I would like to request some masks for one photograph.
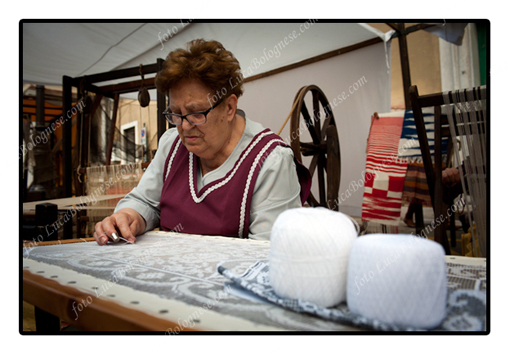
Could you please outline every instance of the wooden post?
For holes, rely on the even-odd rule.
[[[401,66],[403,85],[404,90],[405,106],[406,111],[411,109],[411,103],[409,95],[409,89],[411,85],[410,67],[409,63],[409,59],[406,34],[405,23],[398,23],[397,26],[399,34],[399,49]]]
[[[63,123],[62,127],[63,141],[63,185],[64,197],[72,197],[73,191],[72,187],[73,181],[72,150],[72,117],[71,113],[72,105],[72,78],[68,76],[63,76],[62,108],[62,117]],[[68,219],[64,224],[64,239],[72,239],[73,226],[72,225],[72,219]]]
[[[117,92],[114,97],[114,104],[112,117],[111,121],[111,125],[108,138],[106,154],[106,164],[107,166],[111,164],[111,158],[113,147],[114,135],[115,137],[116,121],[119,103],[119,95]]]
[[[443,224],[436,226],[434,230],[434,240],[442,245],[445,250],[445,255],[451,255],[451,252],[446,233],[446,222],[447,224],[446,215],[443,206],[442,196],[443,192],[442,177],[442,146],[441,123],[441,106],[434,106],[434,164],[435,182],[434,191],[430,190],[431,196],[434,195],[433,202],[435,216],[443,215],[446,218]],[[451,237],[455,239],[455,234]]]
[[[433,165],[431,157],[430,150],[421,107],[417,97],[419,97],[418,90],[416,86],[411,86],[409,90],[410,94],[410,98],[412,106],[414,119],[418,137],[422,157],[425,171],[430,172],[426,174],[429,191],[433,191],[434,189],[435,177],[433,173],[431,173],[433,170]],[[434,195],[431,193],[432,204],[434,201]]]
[[[166,130],[167,128],[166,120],[163,115],[163,112],[166,108],[166,95],[157,91],[157,130],[158,142],[159,144],[159,140]],[[157,60],[158,73],[162,68],[163,63],[163,59],[159,58]]]
[[[63,133],[63,183],[64,197],[72,197],[72,174],[73,170],[72,163],[72,122],[67,115],[71,113],[72,103],[72,78],[68,76],[63,76],[62,112],[64,124],[62,125]]]
[[[327,160],[327,207],[335,211],[339,211],[338,192],[340,185],[341,174],[340,147],[338,143],[338,133],[335,125],[328,125],[326,129]]]

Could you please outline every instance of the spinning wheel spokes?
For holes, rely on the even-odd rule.
[[[334,119],[333,114],[329,107],[329,103],[323,92],[316,85],[310,85],[300,89],[294,100],[294,106],[291,116],[291,125],[290,129],[292,138],[291,146],[297,159],[302,162],[302,156],[313,156],[309,168],[310,174],[313,176],[316,170],[319,184],[319,202],[311,192],[307,202],[313,207],[322,206],[337,210],[338,208],[338,191],[340,184],[340,149],[337,131]],[[312,140],[312,142],[301,142],[300,119],[301,115]],[[312,113],[311,115],[305,103],[305,95],[310,92],[312,96]]]

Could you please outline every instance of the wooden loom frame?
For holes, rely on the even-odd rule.
[[[437,152],[442,152],[442,137],[448,137],[447,163],[452,155],[453,144],[448,121],[445,115],[441,115],[441,106],[446,104],[443,93],[437,93],[425,95],[419,95],[417,86],[410,86],[409,92],[422,157],[428,185],[433,207],[435,220],[441,220],[445,215],[445,204],[450,208],[453,203],[452,198],[446,203],[443,202],[442,166],[442,153],[437,154]],[[434,107],[434,161],[432,161],[423,115],[422,108]],[[451,251],[446,234],[446,222],[434,228],[434,240],[443,246],[447,255],[451,255]],[[456,91],[462,91],[466,92],[472,90],[477,101],[481,98],[481,87],[476,87],[457,90],[449,91],[450,102],[454,102],[451,99]],[[450,238],[452,247],[456,247],[456,231],[454,215],[452,213],[450,223]],[[487,116],[487,132],[490,128],[489,122],[489,116]],[[490,197],[488,186],[486,187],[490,205]],[[491,178],[487,166],[487,179]],[[488,90],[486,100],[490,99]],[[454,131],[458,131],[457,126]]]
[[[71,101],[72,87],[78,88],[78,100],[82,99],[80,89],[95,93],[96,97],[92,105],[91,115],[99,105],[102,97],[108,97],[114,99],[114,105],[112,118],[112,122],[115,126],[120,94],[135,92],[142,86],[142,80],[134,80],[117,84],[113,84],[101,86],[97,86],[98,83],[127,78],[136,76],[140,76],[140,72],[144,75],[157,73],[162,67],[163,59],[158,58],[157,62],[153,64],[101,73],[76,77],[63,76],[63,93],[62,102],[63,112],[68,112],[72,105]],[[72,181],[71,134],[71,125],[63,125],[64,131],[64,193],[67,198],[73,193],[71,187]],[[166,129],[166,122],[162,114],[166,107],[166,96],[158,91],[157,96],[157,128],[158,140]],[[107,166],[110,162],[112,148],[113,146],[114,130],[110,130],[107,146]],[[82,169],[88,167],[88,156],[86,150],[82,149],[79,165]],[[78,136],[88,134],[89,122],[83,122],[84,133],[80,131],[81,121],[81,117],[78,116]],[[155,77],[144,79],[144,86],[148,89],[155,89]],[[80,170],[79,173],[85,172]]]
[[[96,85],[99,83],[143,75],[157,73],[162,67],[163,59],[158,58],[156,64],[145,65],[95,74],[76,77],[63,76],[62,112],[69,112],[72,107],[72,87],[78,88],[77,100],[82,99],[82,89],[96,94],[90,113],[85,116],[87,122],[82,122],[81,116],[77,115],[77,136],[89,136],[90,118],[99,105],[103,97],[108,97],[114,100],[112,123],[115,127],[120,94],[135,92],[143,85],[148,89],[155,89],[155,77],[142,80],[133,80],[116,84],[112,84],[101,86]],[[73,174],[72,153],[72,125],[63,125],[63,183],[64,197],[72,197]],[[166,129],[166,121],[162,114],[166,107],[166,98],[164,94],[157,92],[157,128],[158,140]],[[79,166],[77,173],[85,173],[88,165],[88,149],[83,149],[83,139],[80,149]],[[113,146],[114,128],[109,133],[107,145],[107,165],[110,165],[111,154]],[[72,220],[64,224],[64,236],[72,236]],[[75,184],[77,196],[83,194],[83,184]],[[83,132],[79,128],[83,126]]]

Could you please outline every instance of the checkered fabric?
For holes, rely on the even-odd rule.
[[[365,174],[365,188],[362,207],[362,220],[379,223],[392,226],[398,226],[401,212],[402,194],[407,168],[407,162],[399,159],[398,154],[399,143],[401,135],[404,116],[405,111],[399,111],[386,114],[380,114],[378,119],[372,118],[372,123],[367,148],[367,156]]]

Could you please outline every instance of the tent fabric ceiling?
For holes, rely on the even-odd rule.
[[[377,37],[381,37],[382,33],[365,24],[351,23],[322,23],[311,20],[304,22],[266,23],[207,23],[183,20],[167,23],[45,23],[27,22],[23,23],[23,84],[61,85],[63,75],[74,77],[155,63],[158,58],[165,58],[170,51],[183,47],[192,39],[201,38],[218,40],[237,57],[240,63],[245,77],[262,73],[337,49]]]

